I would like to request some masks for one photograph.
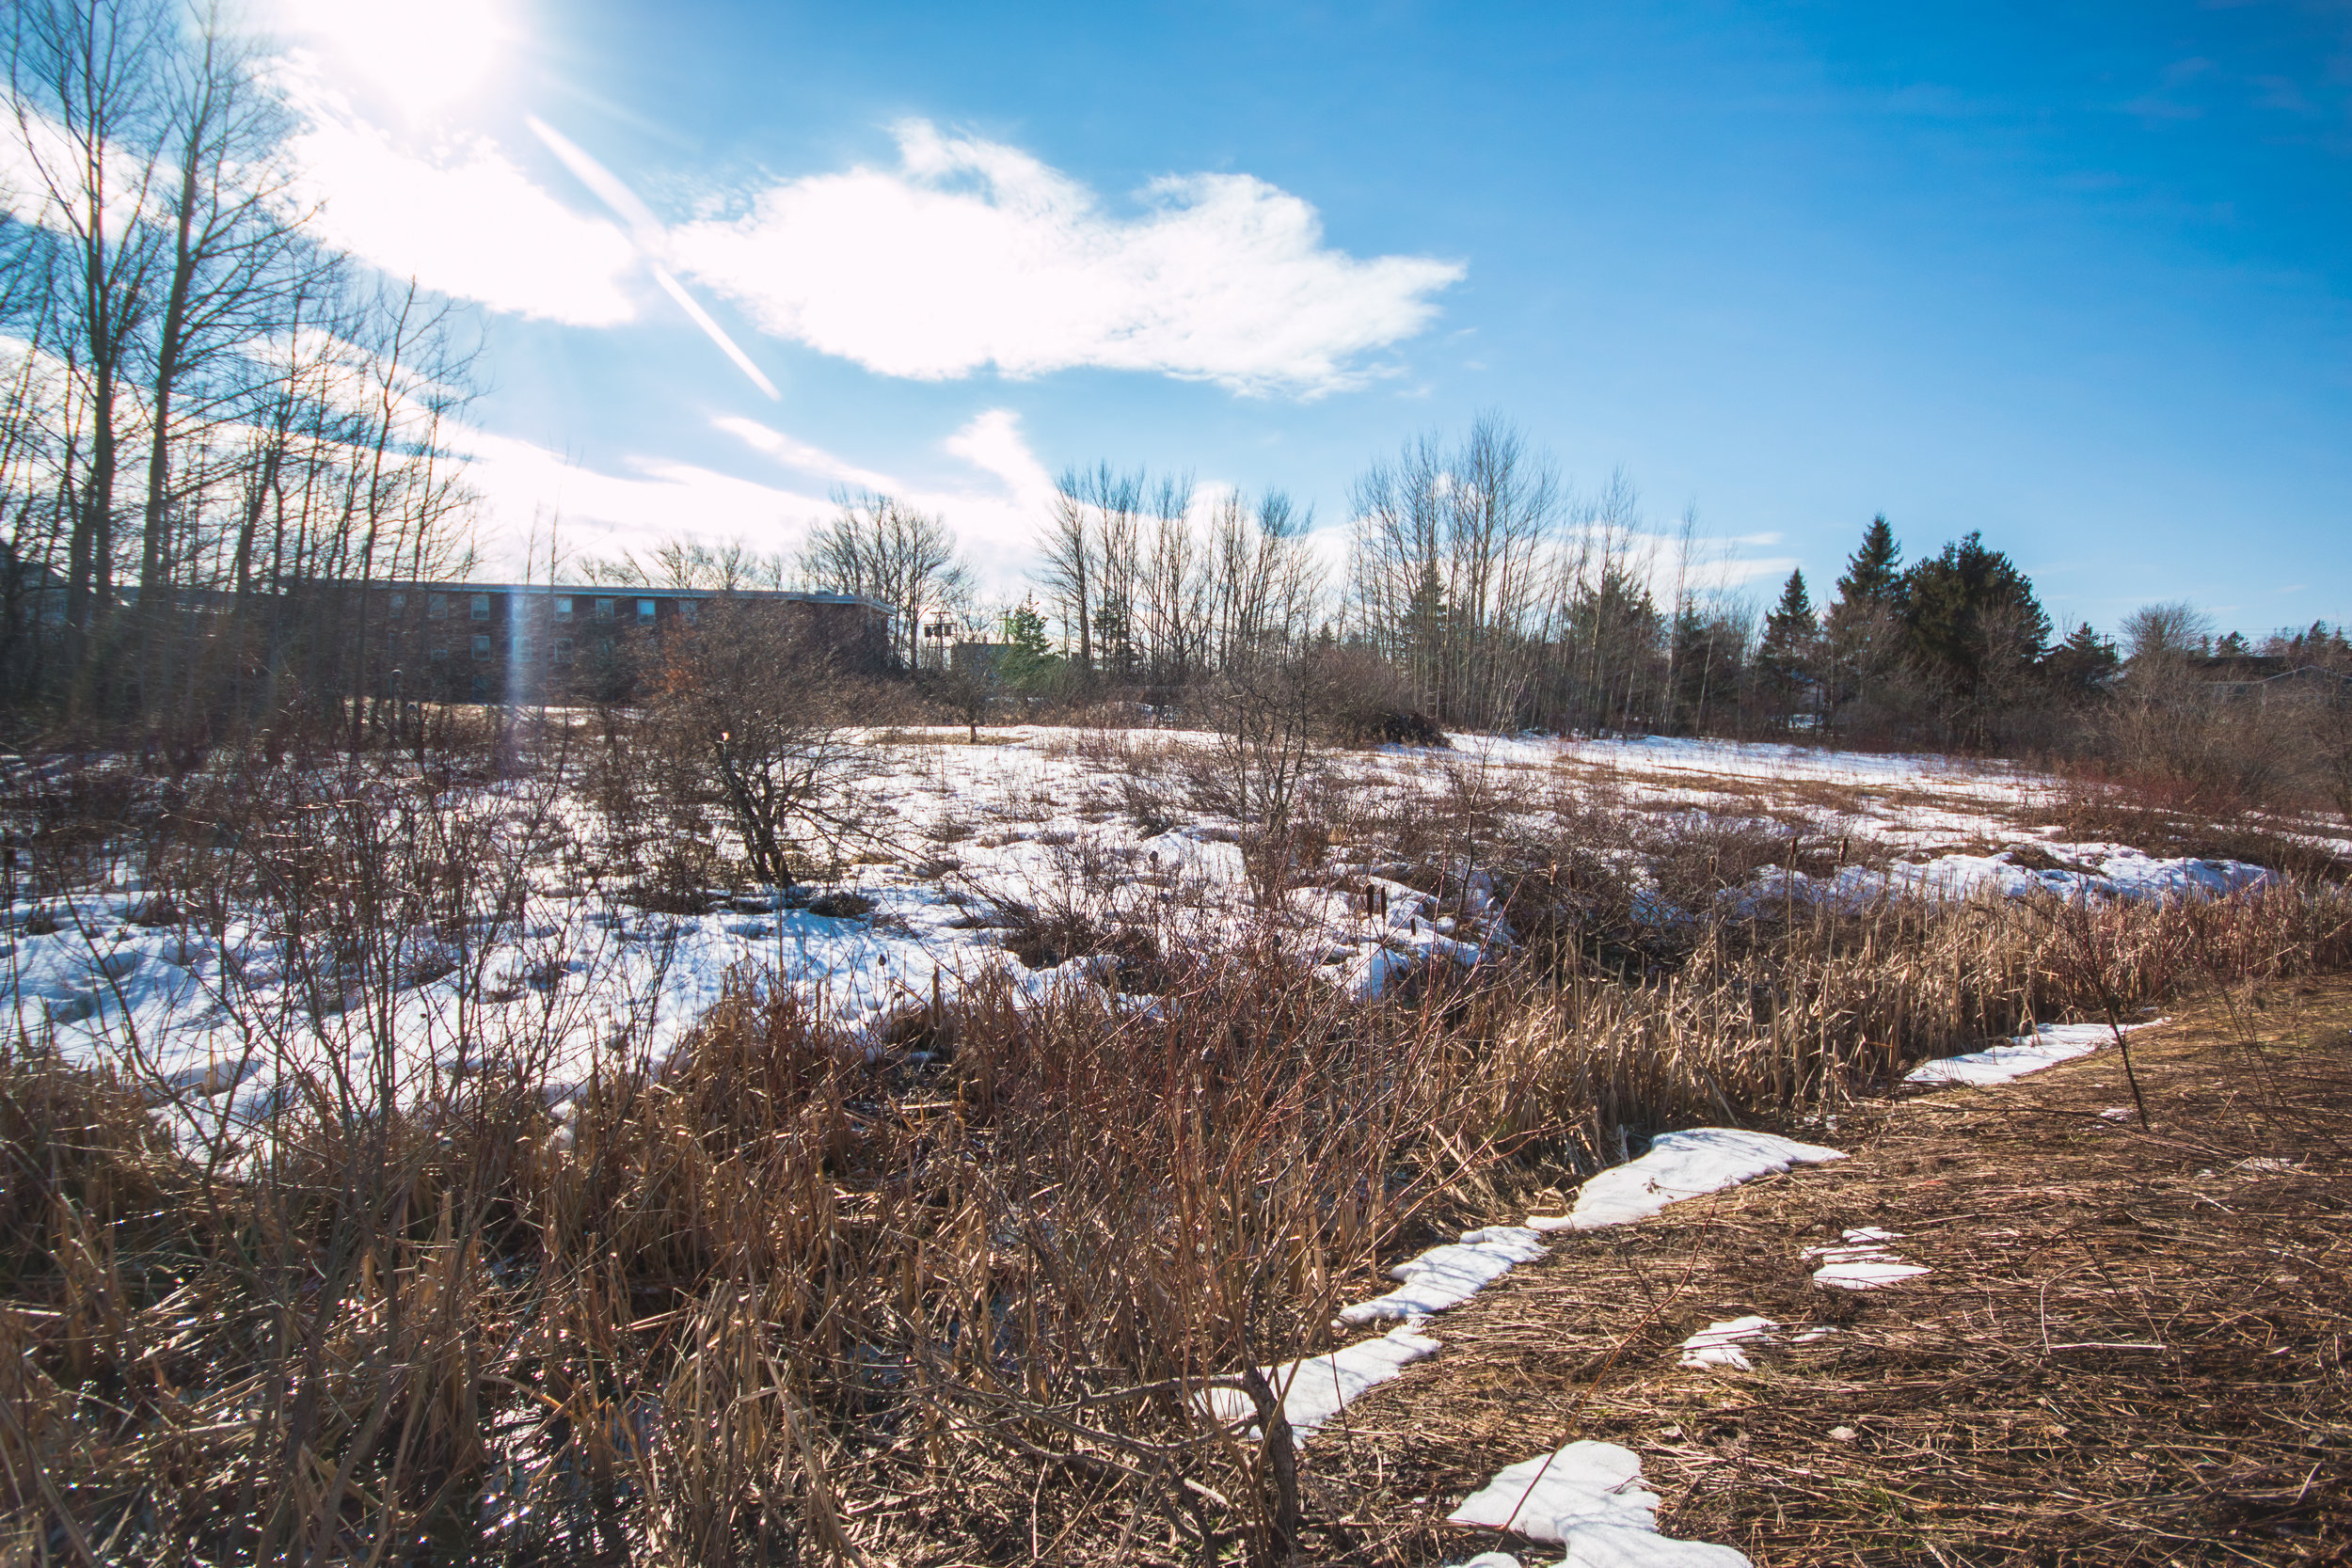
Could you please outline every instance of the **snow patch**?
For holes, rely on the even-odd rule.
[[[2076,1023],[2038,1026],[2032,1033],[2011,1037],[2008,1044],[1923,1063],[1905,1075],[1904,1082],[1923,1085],[1962,1084],[1980,1086],[1997,1085],[2091,1053],[2116,1037],[2106,1023]],[[2125,1034],[2169,1021],[2160,1019],[2121,1025]]]
[[[1442,1311],[1463,1302],[1518,1264],[1542,1256],[1546,1250],[1532,1228],[1505,1226],[1465,1231],[1457,1243],[1438,1246],[1393,1267],[1390,1276],[1402,1282],[1399,1288],[1373,1300],[1349,1306],[1340,1312],[1341,1322],[1359,1324],[1391,1318],[1410,1318]]]
[[[1337,1352],[1262,1369],[1270,1386],[1278,1396],[1295,1441],[1303,1442],[1363,1393],[1399,1375],[1407,1365],[1438,1352],[1441,1343],[1407,1327],[1353,1344]],[[1199,1402],[1212,1418],[1228,1424],[1249,1418],[1257,1409],[1246,1390],[1221,1386],[1208,1390]]]
[[[1728,1546],[1672,1540],[1658,1534],[1655,1514],[1660,1498],[1644,1486],[1640,1459],[1630,1450],[1613,1443],[1581,1440],[1504,1468],[1447,1517],[1452,1524],[1510,1531],[1534,1540],[1560,1543],[1568,1549],[1561,1563],[1584,1568],[1745,1568],[1750,1560]]]
[[[1803,1259],[1820,1262],[1811,1278],[1818,1287],[1858,1291],[1875,1289],[1931,1273],[1929,1267],[1902,1262],[1887,1243],[1901,1239],[1899,1234],[1872,1227],[1846,1230],[1839,1244],[1804,1250]]]
[[[1528,1227],[1539,1231],[1591,1229],[1633,1223],[1659,1213],[1671,1203],[1725,1189],[1804,1164],[1818,1164],[1846,1158],[1842,1151],[1766,1133],[1726,1128],[1701,1128],[1661,1134],[1641,1158],[1596,1176],[1580,1188],[1573,1210],[1565,1216],[1532,1216]]]
[[[1769,1341],[1781,1326],[1775,1322],[1758,1315],[1750,1315],[1713,1323],[1681,1342],[1679,1362],[1683,1367],[1725,1367],[1743,1371],[1753,1368],[1740,1342],[1749,1340]]]

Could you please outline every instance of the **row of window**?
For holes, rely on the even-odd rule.
[[[588,598],[589,614],[598,622],[612,622],[620,617],[619,600],[611,596]],[[477,622],[492,619],[492,594],[476,594],[463,596],[469,600],[469,618]],[[462,596],[432,592],[426,595],[427,618],[447,619],[450,613],[450,599]],[[658,601],[650,598],[633,599],[635,623],[648,626],[656,621]],[[575,618],[577,598],[572,595],[552,595],[552,614],[558,622]],[[691,624],[697,619],[699,601],[677,600],[677,614]],[[406,611],[408,595],[405,592],[393,592],[389,596],[389,609],[395,615]]]
[[[570,665],[575,659],[575,641],[569,638],[553,639],[550,646],[551,661],[558,665]],[[509,662],[527,663],[532,659],[533,642],[529,637],[516,637],[509,642]],[[494,639],[486,635],[477,635],[471,639],[470,656],[475,662],[488,662],[494,656]],[[596,641],[596,650],[600,657],[610,657],[615,649],[612,639],[603,639]],[[452,656],[448,647],[437,647],[428,652],[431,661],[447,661]]]

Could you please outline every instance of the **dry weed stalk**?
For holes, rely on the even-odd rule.
[[[1,1049],[0,1477],[8,1535],[30,1559],[374,1560],[440,1556],[707,1561],[890,1559],[946,1540],[982,1555],[1282,1556],[1313,1508],[1270,1410],[1237,1428],[1209,1419],[1200,1395],[1329,1342],[1331,1311],[1453,1220],[1503,1217],[1517,1194],[1616,1157],[1627,1129],[1825,1114],[1909,1064],[2074,1006],[2137,1006],[2185,978],[2273,975],[2352,960],[2352,908],[2340,891],[2294,882],[2212,902],[2091,907],[2095,975],[2051,960],[2048,916],[2011,904],[1797,903],[1641,927],[1602,813],[1566,802],[1560,837],[1524,843],[1483,778],[1465,773],[1398,863],[1467,915],[1475,883],[1525,938],[1518,959],[1428,974],[1377,1005],[1345,1001],[1274,911],[1226,952],[1156,946],[1145,998],[1073,986],[1035,1003],[1003,980],[936,997],[878,1056],[787,998],[736,995],[664,1071],[626,1051],[597,1058],[559,1136],[538,1047],[563,1021],[500,1036],[475,1008],[445,1070],[395,1060],[387,999],[429,935],[477,989],[496,987],[469,920],[506,906],[552,800],[509,784],[499,834],[444,795],[369,771],[338,795],[313,772],[282,796],[248,784],[230,838],[158,829],[141,868],[196,922],[262,898],[295,936],[310,1019],[335,1020],[343,1050],[322,1060],[287,1027],[257,1036],[281,1093],[192,1152],[162,1131],[158,1109],[203,1126],[199,1095],[123,1065],[87,1071],[21,1039]],[[1733,838],[1688,859],[1686,899],[1740,880],[1756,846]],[[1373,804],[1341,795],[1330,834],[1360,854],[1382,828]],[[560,851],[584,877],[613,841]]]

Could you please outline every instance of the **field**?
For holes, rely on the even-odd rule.
[[[1523,1510],[1502,1536],[1442,1521],[1498,1469],[1561,1449],[1536,1483],[1575,1561],[2319,1560],[2347,1542],[2340,1334],[2341,971],[2352,949],[2342,823],[2280,816],[2213,821],[2161,800],[1998,765],[1716,743],[1454,736],[1448,748],[1334,750],[1286,736],[1137,728],[811,728],[774,758],[786,879],[769,878],[723,773],[609,716],[558,714],[377,752],[227,756],[174,772],[111,752],[17,759],[6,774],[5,1356],[0,1449],[9,1560],[1458,1561],[1485,1546],[1551,1561]],[[1629,1225],[1588,1223],[1606,1183],[1661,1168],[1691,1129],[1706,1176]],[[1925,1268],[1862,1294],[1812,1281],[1804,1246]],[[1677,1343],[1747,1315],[1778,1324],[1736,1355],[1684,1367]],[[2026,1081],[1938,1090],[1905,1075],[2013,1037],[2027,1047],[1950,1073]],[[1739,1165],[1784,1137],[1818,1153]]]

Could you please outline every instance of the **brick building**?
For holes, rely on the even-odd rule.
[[[716,594],[707,590],[393,581],[365,588],[369,685],[375,695],[389,695],[397,671],[402,695],[410,699],[508,703],[628,700],[657,661],[663,640],[695,622]],[[733,590],[724,596],[745,610],[782,616],[850,663],[880,662],[888,656],[888,617],[879,605],[851,595],[797,591]]]

